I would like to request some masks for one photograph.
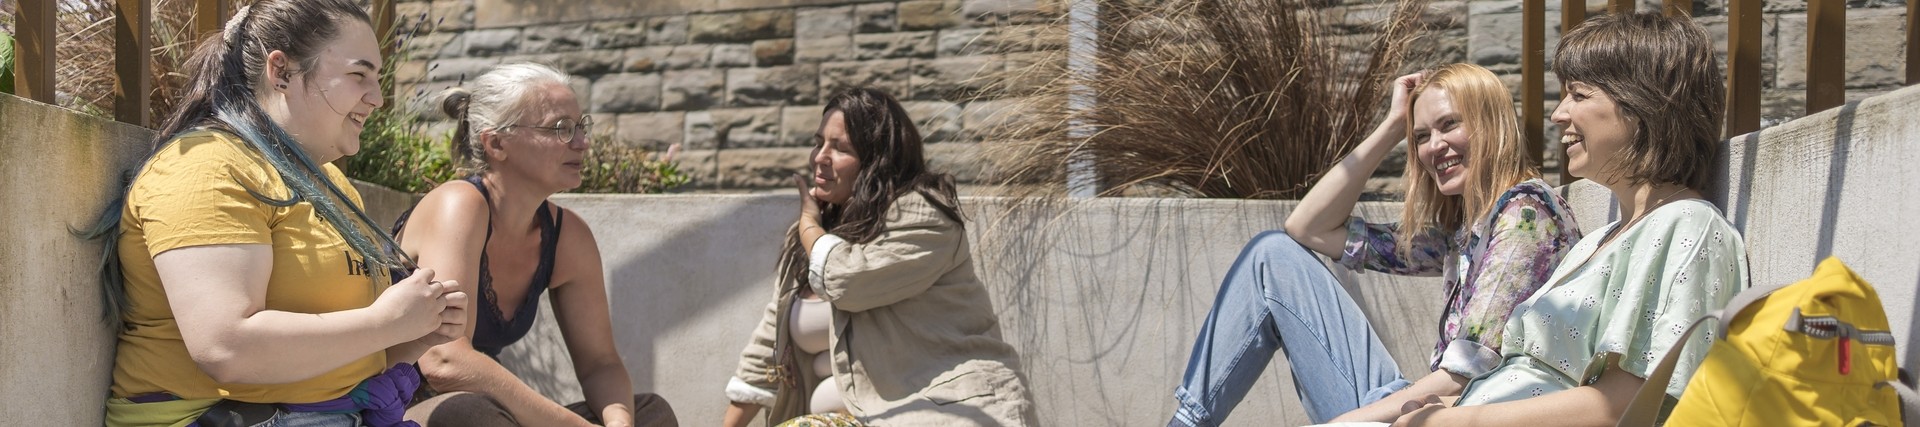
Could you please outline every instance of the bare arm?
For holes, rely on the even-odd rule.
[[[617,351],[612,331],[607,292],[597,243],[588,225],[570,211],[562,209],[563,231],[558,261],[567,281],[552,289],[551,299],[556,317],[588,406],[598,413],[603,424],[609,427],[626,427],[632,424],[634,405],[630,374]]]
[[[761,405],[749,403],[731,402],[723,418],[722,427],[745,427],[751,422],[753,417],[759,413],[762,408]]]
[[[1432,426],[1537,426],[1541,425],[1606,427],[1616,425],[1634,395],[1645,380],[1610,365],[1595,384],[1527,399],[1477,406],[1449,407],[1438,404],[1429,405],[1406,414],[1393,423],[1393,427]]]
[[[1459,396],[1470,379],[1445,370],[1436,370],[1416,381],[1408,387],[1387,396],[1373,403],[1354,410],[1335,418],[1329,422],[1390,422],[1404,414],[1403,405],[1409,401],[1420,401],[1429,396]]]
[[[1420,82],[1421,74],[1417,73],[1397,78],[1392,83],[1392,94],[1387,116],[1369,137],[1364,140],[1348,155],[1326,172],[1299,202],[1286,221],[1284,227],[1288,235],[1312,250],[1337,259],[1341,254],[1347,235],[1345,226],[1367,180],[1394,146],[1405,139],[1408,113],[1410,109],[1407,103],[1409,92]]]
[[[534,390],[493,359],[474,349],[471,340],[478,310],[469,310],[466,327],[458,339],[431,348],[420,359],[421,370],[428,384],[440,392],[465,391],[482,394],[497,402],[518,420],[534,425],[577,426],[590,425],[585,420]],[[401,247],[415,256],[421,266],[447,272],[451,276],[478,283],[480,254],[485,250],[485,233],[489,218],[483,214],[488,208],[484,199],[475,189],[462,182],[444,186],[430,193],[416,208],[402,235]]]
[[[453,282],[432,283],[435,273],[425,268],[389,288],[369,307],[318,314],[294,313],[264,308],[272,266],[272,247],[262,244],[190,246],[166,251],[153,258],[189,354],[200,368],[216,381],[231,383],[272,384],[296,382],[318,376],[375,352],[434,333],[451,336],[464,326],[464,296]]]

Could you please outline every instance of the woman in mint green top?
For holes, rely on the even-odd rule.
[[[1407,402],[1394,425],[1536,426],[1615,425],[1658,358],[1678,343],[1690,321],[1722,306],[1747,285],[1746,264],[1741,236],[1699,192],[1711,185],[1720,148],[1719,128],[1725,89],[1709,35],[1687,17],[1667,17],[1655,12],[1599,16],[1564,35],[1553,63],[1565,94],[1552,116],[1568,149],[1567,168],[1572,174],[1599,183],[1611,191],[1623,218],[1596,231],[1577,243],[1539,291],[1517,306],[1505,326],[1499,366],[1470,380],[1455,407],[1437,398]],[[1666,386],[1669,397],[1677,398],[1712,337],[1698,337]]]
[[[1617,234],[1604,249],[1595,238],[1577,243],[1544,288],[1517,307],[1506,328],[1500,367],[1470,382],[1458,404],[1475,405],[1524,399],[1595,383],[1611,367],[1644,379],[1696,318],[1723,306],[1748,282],[1741,236],[1710,203],[1699,199],[1674,200],[1647,213],[1637,224],[1615,233],[1619,221],[1601,228],[1594,235]],[[1687,347],[1666,392],[1675,399],[1706,351],[1711,332]]]

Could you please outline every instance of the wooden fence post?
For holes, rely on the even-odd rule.
[[[116,82],[114,87],[115,111],[115,120],[138,126],[151,126],[151,110],[148,98],[151,92],[151,42],[150,33],[152,5],[149,0],[117,0],[115,6],[115,62]]]
[[[1843,104],[1845,91],[1845,0],[1808,0],[1806,59],[1807,68],[1806,85],[1806,114],[1810,115]]]
[[[1723,136],[1729,138],[1760,130],[1761,84],[1761,29],[1762,5],[1760,0],[1728,0],[1728,44],[1727,77],[1729,84],[1726,105],[1726,128]]]
[[[217,34],[223,29],[225,22],[232,11],[228,0],[196,0],[195,15],[193,19],[193,31],[192,35],[197,42],[200,37],[204,37],[211,33]]]
[[[1544,80],[1544,19],[1545,13],[1544,0],[1523,0],[1522,88],[1523,127],[1528,154],[1535,165],[1542,164],[1545,146],[1543,142],[1544,134],[1543,94]]]
[[[1907,48],[1906,61],[1907,85],[1920,84],[1920,1],[1908,0],[1907,5],[1906,44]]]
[[[28,1],[18,1],[15,20],[17,50],[14,61],[15,85],[16,95],[42,103],[51,104],[55,102],[55,60],[56,6],[54,1]]]
[[[396,11],[395,0],[372,0],[372,8],[376,38],[380,44],[381,56],[384,66],[398,66],[402,60],[393,56],[397,53],[398,33],[395,27],[396,17]],[[383,79],[383,95],[384,105],[394,105],[394,93],[397,89],[396,82],[390,79]],[[396,75],[397,70],[382,70],[383,74],[390,76]]]
[[[1663,0],[1663,13],[1668,16],[1686,16],[1691,17],[1692,9],[1692,0]]]
[[[1636,0],[1610,0],[1607,11],[1610,14],[1615,14],[1632,13],[1636,11],[1637,5]]]

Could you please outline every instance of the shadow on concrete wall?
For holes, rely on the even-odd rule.
[[[1172,392],[1181,377],[1195,337],[1231,264],[1245,243],[1260,232],[1279,228],[1292,202],[1174,199],[1033,200],[971,199],[978,204],[974,251],[980,274],[993,290],[1006,338],[1020,350],[1044,424],[1081,425],[1132,425],[1168,419],[1173,409]],[[1403,370],[1424,370],[1439,306],[1437,280],[1368,274],[1364,280],[1334,265],[1333,269],[1382,334]],[[1248,422],[1307,423],[1292,390],[1290,366],[1278,355],[1235,414],[1230,425]],[[1379,221],[1396,217],[1398,207],[1365,203],[1355,212]]]

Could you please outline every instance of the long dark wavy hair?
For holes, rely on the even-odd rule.
[[[870,243],[884,231],[884,214],[896,200],[917,193],[923,196],[941,213],[964,227],[964,220],[958,209],[956,188],[950,175],[928,171],[924,155],[922,137],[912,119],[896,99],[879,89],[861,87],[838,91],[829,97],[823,112],[823,124],[836,111],[843,114],[850,141],[860,164],[852,194],[844,205],[822,204],[820,226],[831,233],[853,243]],[[783,291],[791,292],[806,284],[808,255],[803,248],[796,225],[788,230],[780,257],[778,274]],[[817,135],[814,142],[816,153],[821,144]]]
[[[318,215],[337,230],[356,253],[378,273],[369,275],[380,285],[390,284],[392,269],[411,270],[411,261],[393,249],[392,239],[336,186],[287,131],[271,120],[258,103],[256,88],[264,88],[270,80],[263,72],[270,52],[281,51],[298,66],[287,73],[307,73],[317,65],[318,55],[351,22],[372,25],[369,16],[351,0],[260,0],[238,11],[222,33],[200,42],[186,66],[191,82],[175,113],[161,127],[143,164],[182,134],[206,128],[233,134],[262,155],[293,193],[283,200],[248,188],[250,195],[267,204],[281,207],[310,202]],[[118,256],[119,224],[135,170],[125,175],[127,186],[88,229],[79,233],[85,238],[105,241],[100,271],[106,320],[114,322],[128,309],[122,266]]]

